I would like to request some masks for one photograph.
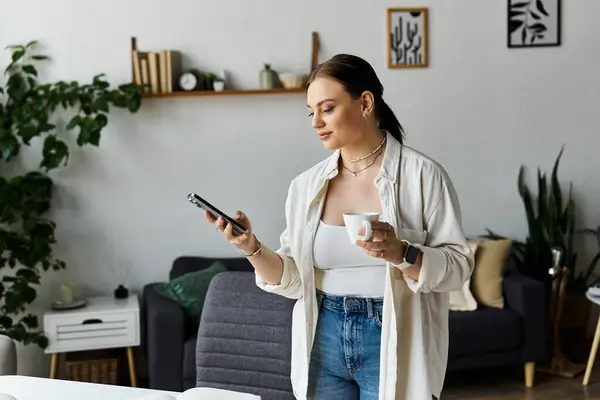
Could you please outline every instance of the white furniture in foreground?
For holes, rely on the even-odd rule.
[[[133,293],[128,299],[116,299],[112,296],[87,298],[88,304],[81,309],[59,311],[54,310],[44,313],[44,330],[49,340],[49,345],[45,350],[45,354],[52,354],[50,373],[50,378],[56,378],[58,359],[59,353],[63,353],[90,350],[118,348],[127,348],[130,378],[132,386],[137,386],[133,348],[140,345],[140,315],[138,297]]]
[[[111,385],[106,385],[72,381],[24,376],[7,376],[0,376],[0,393],[7,393],[19,400],[121,400],[127,400],[134,399],[151,394],[156,394],[171,395],[174,399],[179,394],[175,392],[163,392],[154,390]]]
[[[261,400],[259,396],[218,389],[206,388],[194,388],[182,393],[136,388],[52,379],[23,376],[7,376],[0,376],[0,393],[5,393],[11,395],[17,400],[139,400]]]

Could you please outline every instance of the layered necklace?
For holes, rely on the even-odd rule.
[[[376,148],[371,152],[359,158],[353,159],[347,159],[340,151],[340,155],[343,160],[350,163],[355,163],[363,160],[371,156],[380,150],[387,140],[385,135],[382,141],[377,148]],[[372,159],[374,160],[366,166],[358,170],[352,170],[345,166],[343,162],[341,163],[343,168],[351,172],[353,177],[356,177],[358,173],[367,169],[373,165],[381,153]]]

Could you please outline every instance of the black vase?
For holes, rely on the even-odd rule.
[[[114,293],[114,297],[117,299],[124,299],[128,298],[129,293],[127,288],[120,284],[117,289],[115,289]]]

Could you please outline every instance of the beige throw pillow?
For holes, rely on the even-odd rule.
[[[473,311],[477,309],[477,303],[470,289],[471,278],[463,284],[461,289],[449,292],[449,306],[450,310],[459,311]],[[478,242],[474,241],[469,241],[469,244],[473,253],[475,255],[478,247]]]
[[[471,277],[471,290],[478,304],[498,308],[504,308],[504,300],[502,290],[502,284],[504,267],[510,255],[512,240],[508,239],[502,239],[500,240],[482,240],[478,242],[477,251],[475,255],[475,265],[473,273]]]

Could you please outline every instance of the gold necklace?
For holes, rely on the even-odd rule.
[[[355,163],[357,162],[365,159],[377,152],[383,146],[386,141],[387,136],[384,136],[383,140],[377,148],[368,154],[362,157],[355,159],[351,160],[344,157],[342,153],[340,151],[340,154],[343,160],[344,160],[351,163]]]
[[[366,166],[358,170],[354,171],[345,166],[343,162],[341,163],[343,168],[351,172],[353,177],[356,177],[358,172],[364,171],[373,165],[381,153],[374,157],[374,158],[372,162]]]

